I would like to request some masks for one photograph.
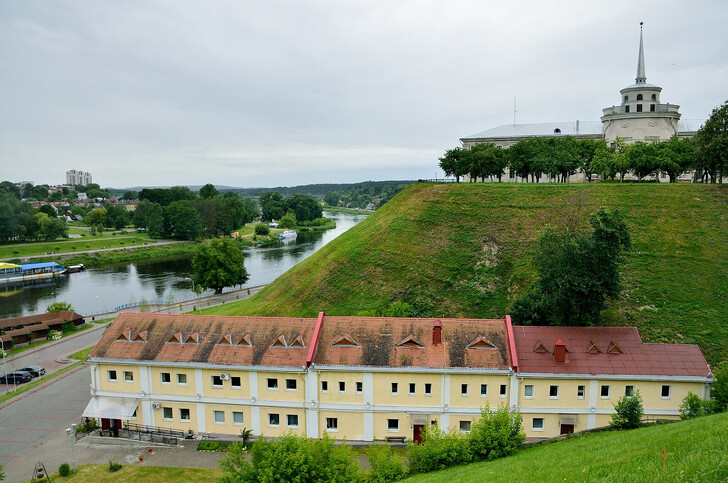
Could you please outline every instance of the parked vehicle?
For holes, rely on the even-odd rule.
[[[11,383],[15,384],[28,382],[32,379],[32,375],[26,371],[17,371],[6,374],[8,375],[0,377],[0,384]]]
[[[31,374],[32,377],[38,377],[44,375],[46,372],[45,368],[41,366],[37,365],[32,365],[18,370],[21,371],[25,371]]]

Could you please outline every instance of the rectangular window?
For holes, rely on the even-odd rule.
[[[549,394],[549,398],[552,399],[558,399],[559,387],[558,385],[550,385]]]
[[[481,384],[480,387],[480,391],[481,397],[487,397],[487,384]]]
[[[388,419],[387,422],[387,430],[390,431],[399,431],[399,419]]]
[[[269,413],[269,426],[277,427],[280,425],[280,421],[279,414],[275,413]]]
[[[507,385],[505,384],[501,384],[500,387],[500,397],[506,397],[507,393]]]
[[[187,408],[180,408],[179,411],[179,416],[181,421],[190,421],[190,410]]]
[[[398,383],[394,382],[392,383],[391,384],[391,391],[392,395],[397,395],[398,393]]]
[[[642,104],[637,104],[637,112],[642,112],[642,106],[643,108]]]
[[[339,393],[345,393],[346,384],[345,381],[339,381],[338,386],[339,384]]]
[[[626,386],[625,387],[625,396],[632,396],[634,392],[634,386],[632,385],[628,385]]]
[[[629,113],[630,111],[630,107],[631,106],[627,105],[625,107],[625,113]]]
[[[533,418],[532,423],[532,430],[535,431],[544,431],[544,418]]]
[[[124,382],[132,382],[134,381],[134,377],[133,372],[129,371],[124,371]]]
[[[326,430],[329,431],[337,431],[338,429],[338,418],[326,418]]]
[[[163,418],[164,420],[169,421],[173,420],[173,408],[169,407],[163,407],[162,410],[163,414]]]
[[[188,375],[179,373],[176,375],[177,379],[177,384],[182,386],[186,386],[187,384],[187,376]]]
[[[424,392],[426,396],[431,396],[432,394],[432,384],[430,383],[425,383],[424,388]]]
[[[533,385],[525,385],[524,388],[524,397],[527,398],[533,398]]]
[[[600,394],[602,399],[608,399],[610,396],[610,386],[608,385],[602,385]]]
[[[356,382],[356,393],[358,394],[362,394],[363,390],[363,382]]]
[[[230,381],[231,388],[236,389],[240,389],[241,387],[241,377],[239,376],[231,376]]]
[[[267,389],[270,390],[277,390],[278,388],[278,382],[277,378],[267,378]]]
[[[288,414],[287,417],[287,427],[292,428],[297,428],[298,426],[298,415],[292,414]]]
[[[468,396],[468,384],[461,384],[461,396],[466,397]]]
[[[584,399],[585,397],[585,386],[583,385],[579,385],[577,388],[577,398],[580,399]]]
[[[225,423],[225,412],[216,410],[214,411],[213,412],[213,417],[214,423],[218,424],[222,424]]]
[[[243,412],[237,412],[233,411],[232,414],[233,424],[240,425],[244,424],[244,417]]]
[[[223,387],[223,381],[220,375],[212,375],[211,377],[212,383],[212,387],[220,388]]]
[[[653,104],[650,105],[650,110],[651,112],[655,112],[655,107],[657,107]]]
[[[171,382],[171,374],[167,372],[162,372],[161,374],[160,372],[161,383],[164,384],[170,384]]]
[[[328,389],[328,381],[321,381],[321,392],[323,393],[327,393]]]
[[[117,380],[117,371],[115,370],[108,370],[107,373],[107,378],[109,382],[116,382]]]
[[[465,432],[469,433],[471,429],[471,421],[467,420],[461,420],[459,423],[459,428],[461,432]]]
[[[286,390],[293,391],[295,391],[297,388],[297,383],[296,379],[286,379]]]
[[[414,383],[409,383],[409,395],[414,396],[416,393],[416,384]]]
[[[671,386],[669,385],[662,385],[661,394],[661,398],[664,399],[670,399],[671,397]]]

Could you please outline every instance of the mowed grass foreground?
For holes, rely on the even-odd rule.
[[[579,211],[581,227],[588,228],[588,215],[602,206],[623,211],[634,244],[622,268],[625,288],[621,300],[612,303],[604,313],[605,324],[638,327],[646,342],[698,343],[712,364],[728,359],[728,213],[728,186],[688,184],[628,184],[596,183],[572,185],[464,183],[458,184],[413,184],[372,215],[284,274],[266,289],[247,300],[203,310],[211,314],[315,317],[320,310],[332,315],[375,315],[393,302],[406,301],[428,316],[449,317],[503,318],[513,301],[525,291],[535,277],[532,261],[538,239],[548,224],[558,226]]]
[[[728,414],[720,414],[693,420],[632,430],[598,432],[576,436],[568,440],[524,449],[512,456],[497,460],[456,467],[441,471],[417,476],[404,480],[413,483],[458,482],[521,482],[606,481],[715,482],[728,481]]]

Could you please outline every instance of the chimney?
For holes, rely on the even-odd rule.
[[[555,344],[554,351],[554,358],[556,362],[561,362],[561,363],[565,362],[565,354],[566,350],[564,341],[557,339],[554,344]]]
[[[437,319],[434,324],[433,328],[432,343],[434,345],[438,345],[442,343],[442,325],[441,320]]]

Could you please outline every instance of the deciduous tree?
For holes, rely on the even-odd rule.
[[[192,277],[195,283],[204,288],[214,289],[216,293],[222,293],[223,288],[243,284],[249,279],[249,275],[243,264],[243,254],[231,238],[216,238],[207,243],[200,244],[195,251],[192,262],[192,266],[195,273]]]

